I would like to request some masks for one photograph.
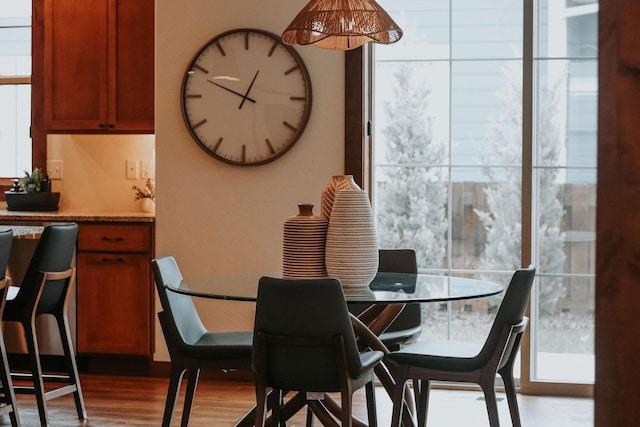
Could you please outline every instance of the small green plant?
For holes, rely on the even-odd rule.
[[[42,169],[35,167],[30,175],[29,172],[25,171],[25,176],[19,179],[18,184],[21,190],[28,193],[41,192],[41,185],[42,181],[47,179],[45,173],[41,170]]]
[[[147,178],[145,182],[145,187],[141,188],[135,185],[131,187],[135,192],[135,200],[143,199],[148,198],[155,201],[155,187],[151,179]]]

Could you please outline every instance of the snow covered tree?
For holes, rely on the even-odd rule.
[[[418,267],[438,268],[443,266],[446,252],[446,237],[447,225],[446,214],[447,190],[446,169],[442,166],[446,156],[445,142],[433,140],[431,129],[431,118],[427,116],[427,109],[429,93],[424,84],[416,74],[416,65],[408,62],[395,66],[391,84],[393,88],[392,96],[384,101],[384,110],[387,120],[381,132],[385,149],[385,165],[377,164],[377,188],[376,215],[379,244],[380,248],[412,248],[416,251]]]
[[[507,86],[498,96],[502,106],[501,113],[489,126],[487,142],[480,153],[483,164],[504,165],[508,167],[484,167],[484,174],[489,179],[485,189],[488,211],[475,210],[487,231],[487,240],[481,263],[482,268],[492,270],[517,269],[521,263],[521,187],[522,141],[522,110],[521,83],[512,70],[505,73]],[[537,235],[539,252],[536,257],[538,266],[549,272],[561,272],[565,258],[563,247],[565,233],[560,229],[565,209],[558,197],[559,185],[557,181],[559,169],[549,168],[537,172],[538,204]],[[539,120],[538,133],[540,142],[538,148],[539,163],[543,165],[557,165],[562,144],[558,110],[558,87],[551,87],[538,102],[538,114]],[[542,313],[551,313],[556,303],[567,294],[560,279],[546,279],[539,289],[539,306]]]

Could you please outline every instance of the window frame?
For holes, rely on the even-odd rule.
[[[47,149],[46,144],[46,133],[44,129],[44,93],[43,89],[44,51],[44,19],[43,12],[44,0],[32,0],[32,18],[31,22],[32,34],[32,70],[31,77],[14,77],[3,79],[6,84],[31,84],[31,115],[32,165],[39,165],[46,166]],[[4,191],[10,189],[12,185],[11,180],[19,177],[0,177],[0,200],[4,200]]]
[[[372,145],[370,128],[371,112],[371,103],[370,60],[372,53],[370,45],[365,45],[356,49],[345,52],[345,174],[352,174],[356,182],[371,195],[372,181]],[[524,5],[523,74],[523,112],[522,129],[523,133],[522,162],[523,166],[522,199],[522,215],[521,262],[524,267],[532,261],[532,235],[530,231],[533,223],[533,161],[534,81],[534,21],[535,7],[534,0],[525,0]],[[528,328],[522,341],[521,356],[521,390],[526,393],[535,394],[548,394],[593,397],[594,384],[565,383],[536,381],[531,381],[531,328]],[[531,317],[528,308],[527,315]]]

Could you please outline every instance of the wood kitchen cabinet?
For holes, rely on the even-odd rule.
[[[154,127],[154,0],[44,0],[44,55],[45,127],[48,132],[76,131],[89,132],[104,132],[153,133]]]
[[[77,350],[79,354],[152,356],[152,299],[153,293],[151,271],[153,224],[80,224],[78,236],[77,259]]]

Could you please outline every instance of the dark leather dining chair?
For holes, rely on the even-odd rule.
[[[73,265],[78,229],[78,225],[73,223],[46,226],[43,231],[29,264],[23,280],[19,287],[10,286],[3,316],[3,322],[17,322],[21,324],[24,331],[30,367],[30,373],[11,372],[13,380],[29,380],[34,386],[14,386],[16,393],[35,394],[41,425],[49,425],[46,400],[73,393],[78,418],[86,420],[87,416],[81,388],[76,359],[70,332],[67,311],[68,303],[75,276],[75,269]],[[42,369],[36,332],[36,318],[43,315],[50,315],[55,318],[60,336],[64,358],[65,372],[47,373]],[[65,384],[45,391],[45,382],[52,384]]]
[[[427,340],[414,343],[386,356],[386,360],[395,365],[392,373],[396,384],[393,396],[394,403],[391,427],[400,427],[404,384],[408,379],[421,380],[417,398],[419,427],[424,427],[426,423],[430,385],[430,381],[463,382],[479,384],[483,390],[491,427],[499,427],[499,421],[495,391],[495,378],[498,373],[503,379],[513,426],[521,427],[513,376],[513,366],[528,319],[524,314],[528,303],[535,272],[533,266],[515,272],[506,291],[486,340],[483,344],[441,340]]]
[[[343,426],[352,426],[352,394],[361,387],[365,387],[368,410],[369,426],[376,426],[374,386],[374,368],[383,357],[383,353],[379,351],[359,352],[340,281],[335,279],[290,280],[262,277],[259,282],[255,317],[252,365],[255,374],[257,403],[255,426],[260,427],[264,425],[266,413],[267,388],[272,388],[280,402],[285,392],[301,392],[295,396],[301,398],[300,410],[306,404],[323,424],[329,419],[333,420],[327,408],[315,394],[322,394],[326,392],[339,392],[341,397],[340,418]],[[276,404],[271,411],[273,425],[283,425],[286,417]]]
[[[206,329],[201,320],[191,297],[167,289],[168,284],[178,286],[182,279],[182,275],[175,259],[171,255],[152,260],[152,268],[162,309],[158,315],[171,360],[171,372],[162,425],[164,427],[170,426],[183,376],[187,372],[187,386],[183,408],[181,426],[187,427],[199,376],[200,369],[250,369],[252,341],[253,332],[211,332]]]
[[[0,414],[9,414],[12,427],[20,426],[19,418],[17,412],[16,398],[10,374],[2,329],[0,329]],[[8,283],[8,278],[6,278],[6,271],[9,259],[13,236],[13,233],[11,229],[4,231],[0,231],[0,316],[4,310]]]
[[[403,310],[382,334],[378,337],[385,345],[391,351],[400,349],[403,345],[414,342],[418,339],[422,331],[422,317],[420,304],[407,304]],[[406,273],[417,274],[417,263],[415,251],[412,249],[379,249],[379,272]],[[349,311],[353,314],[357,316],[370,306],[364,303],[349,303]]]

